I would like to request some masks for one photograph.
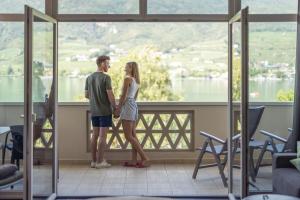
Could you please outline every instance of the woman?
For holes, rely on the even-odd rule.
[[[136,121],[138,118],[138,108],[135,100],[136,100],[138,93],[140,83],[138,66],[136,62],[128,62],[125,67],[125,71],[126,75],[124,81],[122,89],[122,93],[120,98],[118,107],[116,113],[117,116],[120,112],[120,118],[122,122],[122,125],[126,140],[132,145],[132,160],[124,163],[124,166],[128,166],[140,168],[147,167],[149,159],[146,155],[141,146],[136,136]],[[139,154],[141,158],[141,162],[137,162],[137,154]]]

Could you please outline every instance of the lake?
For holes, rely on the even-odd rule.
[[[174,78],[172,81],[172,88],[173,92],[183,97],[181,101],[200,102],[227,102],[227,80],[213,79],[189,78]],[[250,88],[250,101],[266,102],[272,102],[276,101],[276,93],[281,89],[283,90],[294,89],[294,80],[291,79],[287,80],[265,80],[250,81],[249,90]],[[23,93],[24,91],[24,77],[12,77],[2,76],[0,79],[0,102],[22,102],[24,97]],[[85,78],[79,78],[59,77],[59,88],[58,93],[60,102],[66,102],[79,101],[79,99],[83,99]],[[50,88],[50,80],[45,77],[41,77],[45,88]],[[37,91],[42,86],[39,86],[34,90]]]

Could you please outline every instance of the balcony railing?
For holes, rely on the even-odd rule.
[[[137,137],[140,142],[142,146],[145,150],[162,151],[192,151],[194,148],[194,110],[184,110],[186,111],[178,110],[177,111],[171,110],[158,110],[154,111],[144,110],[140,110],[137,122],[136,131]],[[127,150],[132,149],[128,142],[125,138],[120,119],[114,119],[112,128],[109,130],[107,138],[107,148],[112,151],[117,150]],[[90,151],[90,140],[92,132],[91,119],[90,112],[87,110],[87,150]]]

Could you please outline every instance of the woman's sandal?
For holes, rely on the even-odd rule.
[[[150,165],[145,164],[142,162],[137,162],[135,167],[138,168],[146,168],[150,166]]]
[[[137,163],[135,164],[131,163],[127,161],[125,162],[124,162],[123,166],[126,167],[136,167]]]

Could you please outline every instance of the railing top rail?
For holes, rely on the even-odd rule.
[[[227,106],[228,102],[138,102],[136,103],[140,106]],[[248,102],[253,106],[257,105],[270,106],[289,106],[293,105],[293,102]],[[90,104],[87,102],[60,102],[59,101],[58,106],[87,106]],[[24,102],[0,102],[0,106],[24,106]],[[233,103],[233,105],[239,105],[239,103]]]

